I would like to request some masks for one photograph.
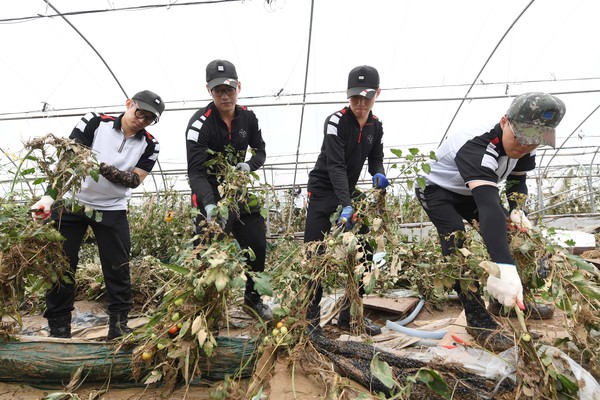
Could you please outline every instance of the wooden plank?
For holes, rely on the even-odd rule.
[[[597,258],[597,259],[584,258],[584,260],[600,268],[600,259]]]
[[[377,295],[368,295],[363,298],[363,306],[378,311],[383,311],[403,315],[409,313],[415,307],[419,300],[417,297],[381,297]]]

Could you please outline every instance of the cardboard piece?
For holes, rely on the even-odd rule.
[[[415,307],[419,300],[417,297],[381,297],[377,295],[370,295],[363,298],[363,303],[364,307],[375,310],[402,315],[408,314]]]

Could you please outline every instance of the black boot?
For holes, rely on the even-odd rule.
[[[260,296],[257,292],[253,291],[246,291],[244,298],[244,311],[248,314],[252,316],[257,316],[261,319],[265,321],[271,321],[273,317],[272,311],[268,305],[264,304]]]
[[[308,306],[306,318],[307,320],[307,326],[306,331],[309,336],[318,336],[323,335],[323,330],[320,324],[321,309],[318,302],[316,305],[314,301]]]
[[[61,338],[71,338],[71,313],[63,315],[48,318],[48,322],[50,333],[50,337]]]
[[[340,329],[348,331],[351,331],[351,329],[354,325],[351,320],[350,306],[349,302],[345,302],[340,311],[338,318],[337,324]],[[381,334],[381,328],[375,324],[370,320],[366,318],[363,318],[364,329],[366,334],[370,336],[375,336]]]
[[[487,310],[484,302],[479,293],[470,293],[459,293],[459,298],[464,308],[467,322],[466,331],[483,347],[492,351],[502,351],[514,346],[514,340],[500,331],[500,327]]]
[[[109,328],[107,336],[107,340],[112,340],[118,337],[126,335],[134,331],[127,326],[128,320],[128,312],[122,312],[120,313],[110,313],[109,318]]]

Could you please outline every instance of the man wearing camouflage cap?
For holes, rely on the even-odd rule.
[[[488,131],[477,135],[465,133],[450,136],[436,151],[437,161],[432,164],[430,173],[422,175],[426,180],[426,189],[416,188],[417,197],[439,234],[443,255],[450,255],[463,245],[465,229],[463,219],[471,223],[476,220],[479,224],[479,230],[492,261],[498,264],[500,277],[490,276],[487,281],[487,292],[496,299],[491,301],[490,311],[499,314],[503,305],[509,307],[517,305],[532,317],[551,318],[553,310],[547,305],[524,302],[522,284],[509,248],[506,217],[499,195],[498,185],[506,181],[506,194],[510,208],[511,218],[520,220],[522,224],[529,222],[520,208],[527,194],[526,173],[535,168],[535,151],[539,145],[555,146],[555,129],[565,114],[565,105],[561,100],[547,93],[531,92],[517,96],[499,122]],[[469,333],[481,344],[497,351],[513,346],[513,340],[497,331],[498,325],[486,309],[480,294],[462,290],[458,280],[455,287],[465,311]]]

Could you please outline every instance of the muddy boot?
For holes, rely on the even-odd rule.
[[[307,326],[306,331],[309,336],[316,336],[323,335],[323,330],[320,325],[321,309],[318,303],[315,305],[313,301],[309,306],[307,310],[307,314],[306,316],[307,322]]]
[[[514,340],[510,337],[501,332],[501,328],[485,308],[485,304],[479,293],[460,293],[459,298],[464,308],[466,316],[467,324],[466,330],[481,346],[489,350],[497,352],[503,351],[514,346]]]
[[[551,304],[540,303],[525,301],[525,307],[524,314],[526,319],[533,319],[540,320],[551,319],[554,314],[554,306]],[[505,317],[517,317],[513,307],[507,310],[502,304],[495,299],[492,298],[488,306],[488,311],[493,315]]]
[[[112,340],[116,338],[130,334],[133,330],[127,326],[128,320],[128,312],[122,312],[120,313],[110,313],[109,318],[109,328],[107,336],[107,340]]]
[[[50,333],[50,337],[61,338],[71,338],[71,313],[63,315],[48,318],[48,324]]]
[[[272,311],[268,305],[264,304],[259,294],[253,291],[246,293],[244,297],[244,311],[248,314],[254,317],[258,316],[261,319],[265,321],[271,321],[273,317]]]
[[[351,304],[345,303],[339,313],[338,318],[337,324],[340,329],[347,331],[351,331],[354,326],[351,320],[350,305]],[[381,328],[375,324],[370,320],[366,318],[363,318],[364,329],[366,334],[370,336],[375,336],[381,334]]]

